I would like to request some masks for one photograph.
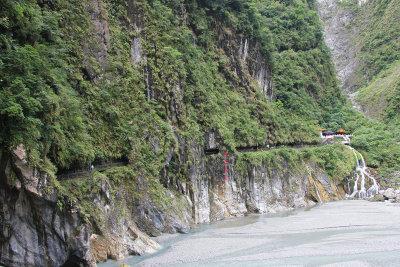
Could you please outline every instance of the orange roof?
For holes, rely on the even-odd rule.
[[[341,130],[337,130],[336,132],[345,132],[345,130],[343,129],[339,129]]]
[[[326,130],[326,128],[322,128],[318,127],[315,129],[318,131],[322,131]]]

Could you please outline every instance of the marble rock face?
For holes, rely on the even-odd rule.
[[[1,216],[0,225],[1,229],[0,238],[0,265],[11,266],[60,266],[66,263],[89,266],[95,264],[89,252],[89,239],[92,229],[87,225],[76,211],[73,204],[67,205],[61,209],[57,204],[57,195],[53,192],[43,192],[49,177],[35,167],[28,164],[23,146],[19,146],[8,156],[3,155],[1,165],[6,166],[0,176],[2,186],[0,188],[0,206]]]

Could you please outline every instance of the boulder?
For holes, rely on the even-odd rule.
[[[386,199],[395,199],[396,197],[395,190],[393,188],[390,188],[386,189],[383,195]]]

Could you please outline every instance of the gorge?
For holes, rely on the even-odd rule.
[[[161,246],[151,238],[165,234],[188,233],[193,225],[254,213],[269,214],[307,207],[348,197],[369,198],[379,193],[378,186],[398,188],[400,152],[396,116],[397,106],[389,100],[386,116],[391,121],[373,121],[350,106],[345,95],[357,91],[359,84],[339,88],[336,73],[316,9],[324,1],[304,0],[225,1],[191,0],[155,1],[133,0],[121,1],[95,0],[5,1],[0,3],[0,83],[2,87],[0,97],[0,185],[0,264],[7,266],[93,266],[108,259],[120,260],[130,255],[142,255],[156,252]],[[350,147],[334,142],[324,145],[316,128],[343,129],[353,134]],[[379,2],[371,0],[364,3],[331,0],[342,8],[366,8]],[[398,202],[400,195],[393,191],[392,197],[383,197]],[[387,10],[396,5],[395,1],[388,1]],[[364,182],[370,178],[369,188]]]

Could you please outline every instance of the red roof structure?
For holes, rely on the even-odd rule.
[[[340,129],[335,132],[338,134],[344,135],[346,131],[344,129]]]

